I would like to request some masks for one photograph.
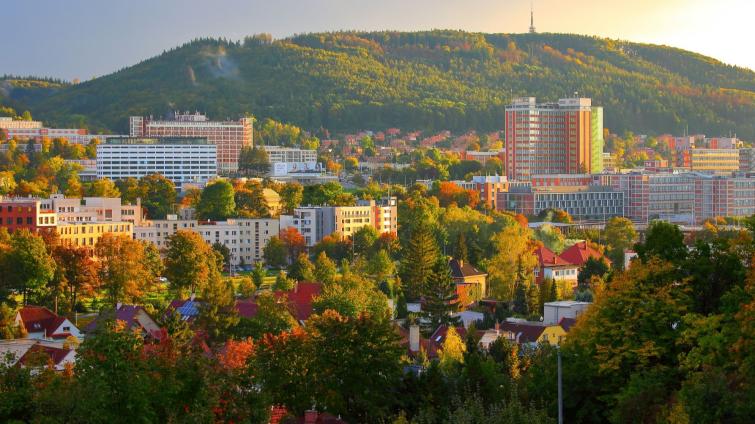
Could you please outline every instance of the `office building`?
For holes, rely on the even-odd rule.
[[[230,262],[232,266],[249,265],[257,261],[263,260],[263,250],[271,238],[279,234],[279,221],[275,219],[264,218],[248,219],[229,219],[225,221],[201,221],[180,219],[174,215],[170,215],[164,220],[156,220],[146,221],[140,226],[134,227],[134,237],[138,240],[145,240],[153,243],[161,250],[167,247],[168,238],[179,230],[189,230],[197,232],[207,243],[212,244],[218,243],[228,247],[231,257]]]
[[[107,138],[104,143],[97,145],[97,174],[98,178],[120,179],[129,177],[138,178],[154,173],[162,174],[179,186],[184,183],[196,183],[203,184],[216,177],[218,171],[217,146],[208,142],[206,138],[170,137],[152,138],[130,137]]]
[[[89,134],[87,129],[77,129],[45,128],[42,122],[38,121],[34,121],[14,120],[10,118],[0,117],[0,133],[7,139],[16,139],[20,141],[34,140],[35,142],[39,142],[43,139],[65,138],[69,143],[76,144],[88,144],[95,139],[102,141],[107,135]]]
[[[538,104],[534,97],[516,99],[505,109],[506,173],[509,180],[527,180],[534,174],[562,174],[597,173],[603,171],[603,148],[602,107],[593,107],[590,98],[573,98],[561,99],[555,103]]]
[[[489,209],[496,209],[496,205],[498,193],[508,191],[509,187],[509,183],[507,177],[494,175],[496,176],[473,176],[471,181],[451,181],[456,185],[467,190],[472,190],[478,192],[480,196],[480,202],[483,202]]]
[[[739,150],[739,171],[750,173],[751,172],[755,172],[755,148],[743,148]]]
[[[740,161],[739,154],[739,149],[733,148],[697,148],[689,150],[689,167],[690,171],[705,172],[729,173],[739,170]]]
[[[176,112],[167,120],[156,120],[151,117],[143,117],[131,116],[129,122],[131,137],[198,137],[205,138],[212,144],[217,146],[218,173],[225,174],[237,172],[240,151],[244,147],[251,147],[253,143],[253,133],[252,118],[242,118],[236,121],[210,121],[206,116],[199,113],[180,113]]]
[[[511,211],[528,216],[535,216],[547,209],[560,209],[566,211],[576,220],[598,221],[603,222],[615,216],[624,216],[625,193],[605,186],[592,185],[584,187],[559,187],[535,188],[526,186],[514,187],[507,192],[498,193],[498,209]]]

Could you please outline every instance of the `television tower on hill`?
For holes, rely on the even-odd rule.
[[[534,9],[532,1],[531,3],[531,20],[529,29],[529,33],[533,34],[536,33],[536,29],[534,25]]]

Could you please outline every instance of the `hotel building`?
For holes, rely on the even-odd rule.
[[[229,174],[237,171],[240,151],[244,147],[251,147],[253,143],[253,118],[242,118],[237,121],[211,121],[204,115],[197,113],[193,114],[187,113],[175,113],[170,120],[155,120],[150,117],[141,117],[133,116],[129,118],[130,137],[200,137],[205,138],[212,144],[217,146],[218,171],[222,174]]]
[[[121,179],[130,177],[139,178],[154,173],[160,173],[178,185],[185,183],[196,183],[203,184],[212,179],[217,177],[217,146],[210,143],[204,138],[190,138],[166,137],[158,138],[119,137],[107,139],[103,144],[97,145],[97,178]]]

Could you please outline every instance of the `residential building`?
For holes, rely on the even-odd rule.
[[[535,281],[539,284],[547,279],[569,286],[573,289],[577,287],[579,266],[570,262],[556,254],[545,246],[539,246],[535,251],[535,255],[538,260],[538,264],[534,271]]]
[[[550,325],[560,324],[564,318],[575,319],[588,308],[592,304],[589,302],[584,302],[569,300],[564,300],[544,303],[544,307],[543,324]]]
[[[600,251],[599,251],[595,245],[587,241],[580,241],[565,249],[559,256],[564,260],[581,268],[590,258],[598,260],[604,260],[610,267],[611,261]]]
[[[452,279],[456,287],[456,292],[459,302],[463,306],[467,306],[472,303],[481,299],[487,295],[486,278],[488,274],[479,270],[468,263],[460,259],[449,259],[449,265],[451,272]]]
[[[516,99],[505,109],[505,141],[506,155],[505,168],[509,180],[527,180],[534,174],[558,174],[597,173],[603,170],[602,108],[592,106],[591,98],[566,98],[554,103],[537,104],[534,97]]]
[[[114,320],[121,323],[126,328],[132,331],[138,331],[143,335],[158,339],[162,337],[160,327],[142,306],[117,303],[115,310],[109,309],[104,310],[83,329],[84,333],[89,334],[94,334],[98,331],[101,324],[108,320]]]
[[[66,246],[85,247],[93,252],[98,241],[106,234],[110,234],[132,238],[134,226],[131,222],[122,221],[120,222],[59,222],[55,228],[61,244]]]
[[[480,341],[480,345],[483,349],[487,350],[492,343],[499,338],[502,337],[512,342],[522,345],[536,345],[542,343],[548,343],[554,346],[560,345],[566,336],[566,331],[559,324],[550,325],[537,321],[528,321],[521,319],[509,318],[504,322],[497,324],[495,328],[485,331]]]
[[[755,214],[755,178],[744,176],[725,177],[717,176],[700,175],[694,181],[694,212],[693,223],[700,223],[710,218],[721,217],[748,217]]]
[[[212,144],[217,146],[218,173],[225,174],[237,172],[240,151],[244,147],[251,147],[253,143],[253,118],[242,118],[236,121],[211,121],[204,115],[197,113],[192,114],[175,112],[169,119],[157,120],[150,117],[142,117],[132,116],[129,121],[131,137],[200,137],[205,138]]]
[[[4,227],[10,232],[20,229],[26,229],[32,232],[37,232],[40,230],[49,230],[54,229],[57,224],[57,216],[54,211],[43,208],[40,200],[27,198],[4,198],[0,197],[0,227]]]
[[[507,177],[495,175],[493,176],[478,176],[473,176],[471,181],[451,181],[460,187],[478,192],[480,195],[480,201],[482,202],[491,209],[496,209],[497,198],[498,194],[509,190],[509,183]]]
[[[14,339],[10,340],[0,340],[0,363],[6,366],[16,366],[31,367],[35,368],[52,366],[54,370],[60,372],[74,365],[76,357],[75,349],[66,346],[63,342],[31,339]]]
[[[46,139],[65,138],[69,143],[76,144],[88,144],[93,140],[103,140],[107,135],[89,134],[86,129],[73,129],[45,128],[42,122],[38,121],[34,121],[14,120],[10,118],[0,117],[0,133],[7,139],[16,139],[20,141],[33,140],[40,143],[42,139]]]
[[[202,184],[217,177],[218,169],[218,157],[217,146],[208,142],[206,138],[192,137],[163,137],[159,138],[121,137],[115,138],[111,137],[97,147],[97,177],[115,180],[131,177],[138,178],[154,173],[158,173],[163,175],[179,186],[184,183],[197,183]]]
[[[279,234],[279,223],[278,219],[262,218],[247,218],[229,219],[225,221],[203,221],[179,219],[176,215],[168,215],[166,219],[146,221],[140,226],[134,228],[134,239],[150,241],[160,249],[167,248],[168,238],[179,230],[189,230],[197,232],[208,244],[218,243],[227,247],[231,253],[230,265],[235,266],[248,265],[263,259],[263,250],[271,238]]]
[[[40,340],[62,340],[72,336],[77,338],[81,338],[81,334],[78,328],[69,320],[66,317],[58,315],[46,308],[41,306],[26,305],[17,311],[14,323],[17,326],[23,326],[26,330],[27,334],[26,338]]]
[[[135,225],[140,225],[143,218],[143,210],[141,204],[141,199],[137,199],[135,204],[123,204],[120,198],[89,197],[79,198],[67,198],[61,194],[53,194],[50,198],[41,200],[41,208],[55,212],[59,223],[104,222],[129,222]]]
[[[359,200],[356,206],[308,206],[296,208],[291,217],[281,217],[281,228],[291,226],[297,229],[303,236],[307,247],[311,247],[318,243],[325,236],[336,232],[345,237],[350,237],[364,226],[373,226],[379,234],[392,233],[397,233],[397,199],[393,197],[388,197],[377,200]]]

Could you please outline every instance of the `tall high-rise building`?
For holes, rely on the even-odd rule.
[[[506,173],[510,180],[529,180],[532,175],[545,174],[562,174],[597,173],[602,171],[603,130],[602,123],[602,107],[593,107],[589,98],[566,98],[554,103],[537,104],[535,97],[515,99],[505,110]]]
[[[242,118],[237,121],[210,121],[205,115],[198,113],[176,113],[168,120],[154,120],[150,117],[140,117],[134,116],[130,117],[130,137],[204,137],[211,143],[217,145],[217,153],[218,171],[223,174],[229,174],[237,171],[240,151],[244,146],[253,146],[253,133],[252,118]]]

